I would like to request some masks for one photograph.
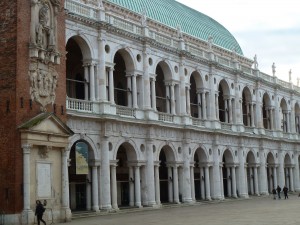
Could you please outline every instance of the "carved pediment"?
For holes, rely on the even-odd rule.
[[[72,130],[56,116],[52,113],[42,113],[37,116],[33,118],[19,126],[19,128],[22,132],[33,133],[37,133],[49,135],[64,136],[70,136],[74,134]]]

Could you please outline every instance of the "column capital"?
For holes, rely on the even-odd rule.
[[[23,153],[24,154],[30,154],[31,148],[32,148],[32,144],[24,144],[22,145]]]

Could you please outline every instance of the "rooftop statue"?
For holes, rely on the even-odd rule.
[[[274,77],[276,72],[276,67],[274,62],[273,61],[272,68],[272,73]]]
[[[257,71],[258,67],[257,55],[255,53],[254,60],[254,64],[253,62],[254,68],[255,69],[256,69]]]

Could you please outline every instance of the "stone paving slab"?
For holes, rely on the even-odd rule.
[[[255,197],[245,200],[227,200],[220,202],[214,202],[199,204],[193,206],[181,207],[171,207],[154,210],[144,210],[132,212],[109,214],[95,217],[75,219],[67,225],[119,225],[135,225],[139,224],[146,225],[200,225],[204,224],[215,225],[294,225],[300,225],[300,198],[296,195],[291,195],[288,200],[273,200],[271,196],[265,197]]]

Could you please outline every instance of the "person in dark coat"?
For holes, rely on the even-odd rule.
[[[283,189],[283,190],[285,198],[286,199],[288,199],[288,189],[285,185]]]
[[[278,184],[276,191],[277,189],[278,199],[281,199],[280,195],[281,189],[279,185]]]
[[[276,191],[274,187],[272,191],[273,197],[273,199],[276,200]]]
[[[41,221],[45,224],[43,225],[46,225],[46,222],[42,219],[44,211],[45,211],[45,209],[42,203],[38,200],[36,202],[35,216],[36,214],[37,220],[38,225],[40,225],[40,221]]]

